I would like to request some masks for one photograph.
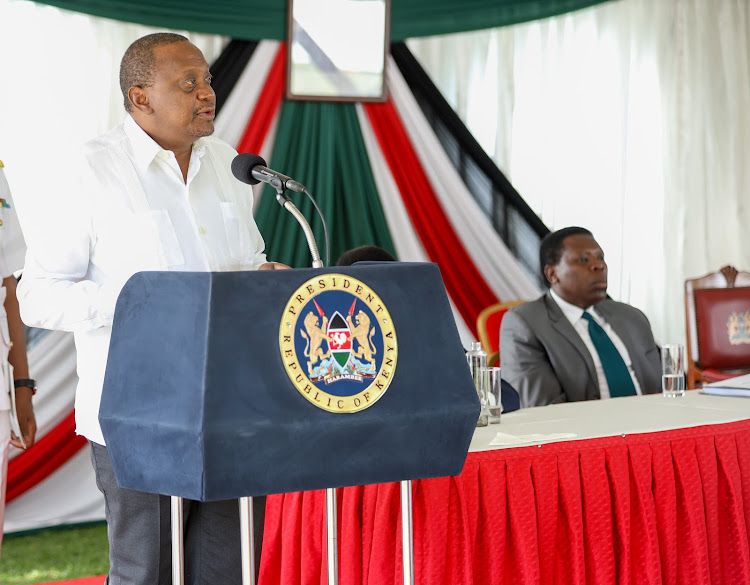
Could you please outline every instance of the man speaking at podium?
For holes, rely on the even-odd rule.
[[[75,401],[77,433],[89,439],[98,488],[104,493],[110,550],[109,584],[164,585],[171,583],[170,526],[170,498],[118,488],[98,421],[98,415],[116,298],[127,279],[140,270],[206,271],[261,270],[289,267],[266,261],[263,239],[252,217],[252,189],[233,178],[230,165],[237,152],[221,140],[210,137],[214,129],[215,97],[208,65],[201,52],[182,35],[158,32],[135,41],[127,50],[121,62],[120,83],[127,115],[124,123],[86,145],[80,171],[80,185],[64,200],[65,209],[47,210],[45,225],[55,223],[48,234],[31,244],[18,293],[23,320],[31,326],[75,332],[79,381]],[[185,582],[208,585],[242,583],[238,502],[232,501],[202,503],[185,501]]]

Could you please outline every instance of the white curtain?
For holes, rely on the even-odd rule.
[[[485,31],[413,40],[407,43],[448,100],[533,209],[551,229],[577,224],[591,229],[605,251],[610,270],[610,295],[645,310],[659,342],[685,342],[683,282],[728,264],[750,271],[750,188],[746,187],[750,178],[750,4],[745,0],[620,0],[550,19]]]
[[[64,199],[72,153],[85,141],[95,137],[121,122],[125,115],[118,77],[120,59],[130,43],[143,35],[163,30],[70,12],[24,0],[0,0],[0,155],[22,222],[24,209],[44,204],[47,197]],[[217,36],[175,31],[185,35],[202,50],[208,62],[213,62],[229,39]],[[27,243],[34,238],[34,226],[23,223]]]

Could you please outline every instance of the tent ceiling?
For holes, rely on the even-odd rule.
[[[288,0],[218,0],[208,3],[203,0],[166,0],[156,3],[151,0],[49,0],[40,2],[70,10],[113,19],[172,29],[224,35],[239,39],[284,39],[286,35],[286,19]],[[515,24],[552,16],[595,5],[609,0],[393,0],[391,12],[391,40],[398,41],[408,38],[451,33]]]

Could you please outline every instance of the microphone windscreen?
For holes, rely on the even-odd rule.
[[[249,153],[241,153],[234,158],[231,164],[231,169],[234,176],[239,180],[245,183],[252,185],[258,184],[260,182],[252,176],[252,168],[258,165],[267,166],[266,161],[258,155]]]

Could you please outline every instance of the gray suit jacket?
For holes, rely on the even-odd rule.
[[[501,324],[500,351],[502,377],[519,392],[522,407],[536,406],[559,402],[598,399],[600,394],[594,363],[589,352],[580,336],[548,292],[537,300],[514,307],[504,317]],[[644,394],[661,392],[661,371],[660,354],[646,316],[639,310],[626,304],[607,299],[594,306],[621,339],[629,352],[635,374]]]

